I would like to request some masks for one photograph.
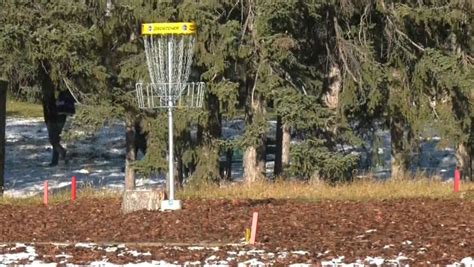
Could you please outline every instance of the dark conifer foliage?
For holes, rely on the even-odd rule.
[[[352,178],[360,159],[345,148],[361,146],[363,139],[372,141],[371,150],[377,150],[377,139],[373,133],[375,129],[389,130],[392,138],[392,175],[397,178],[406,172],[411,161],[410,156],[429,129],[441,135],[445,144],[455,147],[458,165],[465,177],[472,175],[474,114],[474,7],[471,0],[398,1],[394,0],[337,1],[321,0],[247,0],[160,1],[156,0],[48,1],[29,1],[5,0],[0,2],[0,75],[9,80],[9,90],[14,93],[23,88],[41,87],[40,70],[46,66],[52,92],[71,90],[83,105],[75,116],[75,126],[96,128],[113,119],[126,120],[128,128],[128,152],[135,151],[135,138],[147,137],[147,152],[143,160],[135,161],[135,155],[127,153],[127,167],[134,172],[166,171],[166,134],[165,113],[158,111],[143,112],[137,109],[134,94],[134,83],[148,79],[142,40],[139,35],[139,25],[143,22],[194,21],[199,26],[191,79],[207,82],[205,105],[202,110],[177,111],[175,121],[176,165],[179,180],[197,184],[218,181],[223,178],[222,158],[230,153],[243,154],[244,176],[247,182],[265,179],[265,161],[270,145],[276,143],[278,175],[303,179],[346,180]],[[235,140],[224,140],[221,130],[223,121],[244,119],[245,133]],[[269,135],[269,120],[278,120],[278,138],[274,141]],[[289,133],[299,141],[290,144]]]

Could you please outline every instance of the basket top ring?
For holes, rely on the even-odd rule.
[[[171,23],[143,23],[141,26],[141,36],[160,35],[192,35],[196,33],[197,28],[195,22],[175,22]]]

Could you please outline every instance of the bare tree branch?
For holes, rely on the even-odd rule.
[[[334,26],[336,34],[336,44],[339,55],[339,58],[343,61],[344,67],[344,71],[348,73],[357,84],[358,82],[358,80],[352,71],[346,59],[345,53],[344,52],[342,48],[342,44],[344,39],[341,36],[338,28],[339,28],[336,17],[333,18],[334,22]]]

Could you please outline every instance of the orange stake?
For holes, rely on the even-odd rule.
[[[253,215],[251,230],[250,242],[248,243],[252,245],[255,244],[257,230],[258,216],[258,212],[254,212]]]
[[[76,177],[74,176],[72,176],[71,183],[71,201],[74,202],[76,198]]]
[[[46,179],[44,182],[44,190],[43,199],[44,205],[48,205],[48,182]]]
[[[460,173],[458,169],[456,167],[454,174],[454,192],[459,192],[460,186]]]

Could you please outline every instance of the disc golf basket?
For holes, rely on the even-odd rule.
[[[149,83],[136,83],[136,95],[139,108],[144,109],[157,109],[164,108],[168,110],[168,140],[169,144],[168,163],[168,182],[169,189],[168,200],[161,201],[161,210],[176,210],[181,209],[181,201],[174,199],[174,181],[173,164],[174,160],[173,145],[173,109],[177,107],[184,108],[198,108],[202,107],[203,95],[205,88],[203,82],[187,82],[190,74],[195,39],[196,27],[195,23],[178,22],[180,23],[148,23],[142,24],[141,31],[144,41],[145,52],[150,81]]]

